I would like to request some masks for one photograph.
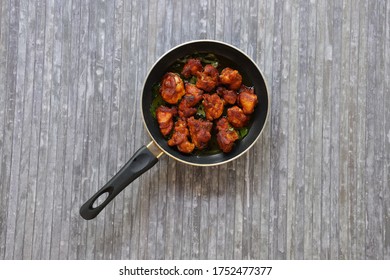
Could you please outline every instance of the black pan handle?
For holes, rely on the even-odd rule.
[[[84,219],[89,220],[95,218],[105,207],[111,200],[115,197],[126,187],[133,181],[156,164],[158,161],[159,156],[161,156],[162,152],[158,155],[152,152],[149,148],[153,142],[148,145],[148,147],[142,146],[133,156],[117,173],[114,177],[84,204],[82,206],[80,209],[80,214]],[[107,198],[100,204],[95,207],[93,205],[98,198],[106,193],[108,194]]]

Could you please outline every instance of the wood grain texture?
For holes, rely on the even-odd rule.
[[[132,1],[123,0],[106,1],[14,0],[0,3],[0,259],[390,259],[390,3],[384,0],[302,1],[211,0],[191,1],[162,0]],[[166,156],[127,188],[94,220],[84,221],[78,213],[80,206],[115,174],[139,147],[149,142],[140,113],[140,95],[147,72],[158,57],[176,45],[193,39],[216,39],[232,44],[247,53],[261,68],[267,80],[271,96],[271,115],[261,137],[250,151],[233,162],[210,168],[188,166]]]

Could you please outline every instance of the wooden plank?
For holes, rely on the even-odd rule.
[[[357,145],[358,133],[357,129],[359,112],[358,111],[358,104],[357,99],[354,93],[358,93],[358,76],[359,68],[356,60],[359,56],[359,41],[359,8],[355,5],[350,5],[351,10],[350,25],[350,32],[349,36],[350,44],[349,67],[349,81],[348,79],[349,93],[347,96],[348,116],[348,154],[347,158],[348,162],[348,169],[347,188],[349,191],[349,198],[350,202],[349,207],[350,237],[349,245],[350,247],[350,259],[357,259],[357,241],[358,235],[357,227],[359,219],[357,215],[357,166],[358,166],[357,161],[358,156]]]
[[[323,123],[322,132],[323,138],[322,161],[322,190],[321,226],[322,230],[321,237],[321,258],[328,259],[330,258],[330,234],[331,230],[330,221],[330,189],[331,185],[330,182],[331,178],[330,169],[331,164],[330,159],[330,121],[331,117],[330,106],[331,77],[332,57],[332,34],[331,30],[332,14],[332,6],[326,6],[326,12],[324,26],[325,39],[324,50],[324,68],[322,84],[323,92],[323,117],[322,115]]]
[[[314,200],[314,191],[315,187],[314,182],[314,163],[316,157],[314,153],[315,145],[314,139],[315,111],[315,75],[310,74],[315,72],[316,63],[315,65],[316,37],[316,26],[311,22],[316,22],[316,3],[310,2],[307,8],[307,26],[307,53],[306,96],[305,132],[305,141],[304,146],[305,153],[304,158],[305,172],[304,179],[305,183],[304,212],[304,228],[303,259],[313,259],[313,228],[314,220],[313,216]]]
[[[43,258],[43,233],[45,229],[43,228],[44,218],[44,212],[46,179],[46,175],[48,148],[48,129],[50,104],[49,106],[50,99],[49,92],[45,91],[46,95],[42,95],[43,89],[43,73],[44,63],[45,17],[44,13],[45,9],[45,3],[42,1],[36,1],[37,16],[35,40],[36,40],[35,49],[34,74],[34,94],[41,97],[38,98],[37,106],[35,107],[37,115],[36,130],[38,141],[37,161],[35,163],[37,167],[36,196],[34,216],[34,224],[32,245],[32,258],[37,259]]]
[[[322,80],[324,71],[324,67],[325,23],[325,1],[318,1],[316,9],[316,31],[315,62],[315,78],[314,82],[315,88],[314,87],[315,100],[314,109],[315,113],[313,126],[314,132],[314,152],[312,165],[313,167],[313,180],[312,184],[313,190],[313,217],[312,221],[313,225],[312,245],[312,259],[321,259],[321,247],[322,239],[321,241],[322,230],[321,226],[322,222],[321,220],[322,212],[321,206],[322,200],[321,195],[322,191],[322,173],[323,129],[323,84]]]
[[[382,94],[380,91],[380,67],[381,63],[376,55],[379,43],[377,43],[381,35],[379,27],[380,22],[379,3],[375,2],[370,2],[368,6],[368,42],[367,47],[370,50],[367,55],[367,93],[366,108],[367,112],[366,119],[366,155],[365,184],[367,209],[366,218],[366,259],[375,259],[383,257],[383,240],[382,235],[383,231],[381,222],[383,213],[383,209],[381,204],[382,188],[380,180],[384,179],[381,173],[383,152],[381,151],[380,142],[383,138],[382,131],[377,131],[383,120],[381,114],[383,109]]]
[[[205,247],[203,254],[202,259],[217,259],[218,228],[217,226],[218,222],[218,195],[219,171],[219,167],[213,167],[210,171],[205,174],[205,178],[210,178],[208,184],[206,185],[209,189],[207,191],[208,196],[203,198],[204,202],[208,198],[208,221],[207,225],[204,229],[205,234],[207,234],[207,240],[204,241],[204,246]]]
[[[350,34],[351,30],[350,23],[350,9],[351,3],[343,2],[342,12],[342,37],[341,62],[341,76],[340,80],[341,84],[340,97],[340,133],[339,146],[340,160],[339,203],[339,219],[340,225],[339,250],[339,259],[351,259],[350,244],[351,225],[350,222],[350,190],[348,187],[348,180],[350,171],[348,163],[349,147],[348,131],[349,127],[348,118],[349,114],[348,101],[348,97],[352,95],[349,84],[350,50]]]
[[[336,259],[339,257],[339,243],[340,233],[339,210],[340,173],[340,155],[339,151],[340,135],[340,101],[341,79],[341,67],[340,63],[341,59],[342,19],[342,3],[335,3],[333,8],[332,33],[332,53],[331,84],[330,101],[332,105],[330,109],[331,114],[330,127],[330,160],[331,164],[330,169],[330,220],[330,259]]]
[[[202,178],[202,167],[194,167],[191,177],[192,179],[189,185],[191,189],[190,196],[191,205],[188,209],[189,218],[190,222],[189,227],[183,230],[188,237],[188,252],[191,259],[200,259],[200,239],[201,231],[200,233],[201,216],[202,182],[199,178]]]
[[[5,138],[6,133],[4,128],[6,127],[7,99],[8,94],[6,89],[7,71],[8,42],[9,38],[9,2],[5,2],[0,5],[0,92],[4,93],[0,95],[0,158],[2,159],[0,169],[0,210],[0,256],[3,260],[5,258],[6,244],[6,233],[8,201],[9,192],[8,189],[8,185],[6,184],[7,176],[6,164],[5,159],[8,153],[9,144]]]
[[[269,223],[270,229],[269,259],[276,259],[279,257],[278,250],[278,232],[279,212],[278,208],[279,204],[280,178],[284,179],[281,164],[281,153],[286,151],[280,149],[281,146],[285,147],[285,142],[282,135],[283,133],[281,126],[281,114],[283,109],[283,105],[281,101],[281,74],[282,32],[273,32],[272,45],[272,76],[270,88],[272,95],[272,101],[271,106],[272,116],[270,120],[271,132],[270,137],[274,139],[274,140],[270,147],[271,158],[270,159],[271,170],[270,179],[270,212]],[[282,30],[282,19],[283,5],[280,1],[275,2],[273,18],[273,30]]]
[[[24,112],[24,103],[25,99],[24,92],[24,87],[26,60],[27,25],[28,5],[25,3],[20,3],[18,19],[19,21],[19,27],[18,34],[20,34],[17,47],[18,51],[17,61],[16,84],[16,91],[15,108],[14,123],[15,121],[12,150],[12,162],[10,178],[10,186],[13,186],[11,192],[15,192],[18,196],[17,198],[15,231],[14,252],[13,259],[22,259],[23,255],[23,245],[26,203],[26,189],[21,182],[25,181],[28,174],[28,169],[26,168],[28,164],[28,153],[24,153],[29,146],[29,140],[22,136],[29,125],[25,125]]]
[[[172,26],[172,34],[171,47],[172,47],[179,44],[183,42],[181,38],[181,27],[182,17],[183,19],[182,11],[184,3],[183,1],[173,1]],[[165,21],[163,21],[167,23],[170,22],[168,17],[165,17]],[[157,53],[157,55],[162,55],[162,53]],[[167,48],[163,50],[167,51],[169,49]]]
[[[64,246],[64,242],[62,242],[62,234],[65,230],[69,231],[69,216],[64,214],[66,207],[62,201],[68,201],[69,193],[69,187],[66,187],[65,178],[71,178],[72,174],[67,167],[66,162],[66,155],[64,141],[64,130],[62,129],[65,125],[65,118],[61,117],[61,56],[62,44],[61,40],[62,36],[62,22],[61,13],[62,7],[60,3],[54,1],[52,11],[49,9],[48,13],[53,14],[53,53],[51,59],[52,66],[51,91],[51,111],[50,122],[52,134],[49,137],[50,157],[54,154],[54,158],[50,158],[48,161],[53,161],[51,164],[53,169],[63,171],[59,172],[51,171],[54,178],[50,187],[53,191],[53,195],[52,230],[50,250],[50,258],[55,259],[59,259],[61,250]],[[68,159],[71,154],[68,149]],[[67,145],[73,147],[72,142]],[[74,160],[77,162],[78,154]],[[67,135],[71,135],[69,129]],[[80,136],[80,141],[82,140]]]
[[[234,259],[234,224],[235,202],[235,196],[236,192],[235,188],[236,172],[236,166],[233,162],[229,162],[227,168],[227,173],[224,174],[227,178],[225,190],[224,190],[226,198],[226,208],[222,211],[225,211],[225,240],[224,255],[224,259]]]
[[[37,136],[37,132],[39,132],[39,123],[37,124],[38,113],[36,104],[38,103],[41,97],[39,92],[34,92],[34,74],[35,52],[36,15],[34,3],[28,2],[28,30],[26,56],[26,75],[25,82],[26,86],[25,93],[25,117],[29,130],[25,136],[29,138],[28,147],[26,148],[29,155],[28,177],[24,183],[27,187],[25,221],[23,247],[23,259],[32,259],[33,230],[34,226],[35,204],[36,184],[37,162],[37,147],[39,146]]]
[[[3,141],[2,145],[4,146],[1,173],[3,174],[4,190],[7,194],[6,196],[8,207],[6,216],[7,222],[5,237],[5,258],[14,258],[14,243],[15,239],[16,217],[17,208],[18,188],[15,181],[17,175],[13,171],[14,164],[17,164],[19,149],[18,145],[13,142],[19,140],[14,138],[14,129],[18,132],[18,119],[15,120],[15,114],[17,114],[16,101],[16,96],[17,82],[16,78],[17,68],[17,49],[18,43],[19,19],[19,2],[12,2],[8,9],[8,23],[4,24],[6,29],[8,26],[8,39],[6,43],[5,64],[4,70],[5,74],[4,80],[5,88],[4,113]],[[13,155],[14,151],[17,156]]]
[[[261,200],[260,240],[260,248],[262,248],[259,254],[261,259],[266,259],[270,258],[269,254],[270,228],[269,224],[270,206],[269,198],[270,192],[270,160],[271,152],[270,154],[271,138],[271,125],[272,113],[269,114],[268,122],[264,129],[261,144],[261,161],[260,159],[262,170],[260,180],[260,186],[262,195]],[[269,1],[265,1],[259,4],[260,10],[260,16],[263,20],[259,21],[258,30],[259,30],[258,41],[257,45],[260,51],[260,68],[261,66],[267,82],[268,89],[270,92],[271,108],[273,101],[273,94],[271,89],[272,75],[272,61],[270,58],[272,57],[271,48],[273,25],[273,21],[269,18],[273,13],[273,5]]]
[[[73,115],[68,113],[69,103],[68,105],[69,86],[70,56],[71,54],[69,40],[71,36],[71,6],[61,1],[57,2],[59,15],[62,19],[62,25],[59,31],[57,40],[60,40],[61,50],[59,57],[55,56],[55,67],[59,67],[59,77],[56,79],[59,84],[56,83],[54,91],[58,93],[60,106],[59,109],[59,116],[57,144],[60,149],[57,154],[57,161],[62,168],[63,165],[63,174],[59,174],[58,181],[61,185],[63,190],[62,194],[61,225],[61,233],[59,253],[59,259],[73,258],[70,255],[76,252],[69,253],[70,247],[69,243],[73,242],[71,215],[72,209],[72,193],[74,184],[72,180],[79,180],[80,177],[73,175],[74,166],[78,164],[78,160],[74,165],[73,159],[74,155],[74,143],[73,141],[74,133],[72,133]],[[75,174],[80,174],[77,169]]]
[[[289,76],[288,74],[290,66],[291,30],[291,6],[286,3],[281,3],[281,10],[280,29],[282,30],[280,40],[280,52],[281,52],[279,60],[280,65],[277,74],[279,76],[280,102],[280,113],[278,137],[279,141],[279,159],[278,199],[277,213],[278,217],[277,224],[278,231],[277,238],[277,242],[275,250],[275,258],[280,259],[286,259],[287,255],[287,208],[288,168],[288,130],[289,98]]]
[[[384,121],[385,145],[384,149],[385,153],[384,164],[384,178],[383,193],[384,215],[383,219],[384,223],[383,227],[384,231],[383,236],[384,234],[384,259],[390,259],[390,151],[390,113],[388,109],[390,105],[390,83],[389,79],[384,78],[384,109]],[[389,3],[386,3],[385,29],[384,52],[384,63],[385,61],[384,77],[389,77],[390,73],[390,7]]]
[[[177,187],[174,189],[175,193],[175,199],[176,201],[174,209],[175,213],[174,217],[175,223],[174,236],[176,236],[173,241],[173,250],[172,248],[173,254],[173,259],[184,259],[182,253],[184,246],[185,241],[183,238],[183,230],[186,225],[187,227],[187,220],[185,220],[185,198],[187,197],[186,192],[186,187],[185,183],[186,181],[186,177],[190,171],[188,167],[187,169],[184,164],[175,162],[174,165],[176,171],[175,178],[175,182],[177,182]],[[174,160],[170,158],[170,166],[172,166]],[[170,246],[171,244],[167,245]]]
[[[295,241],[294,237],[295,233],[295,187],[296,183],[294,174],[296,169],[296,148],[295,150],[297,135],[297,91],[297,85],[298,81],[297,77],[298,53],[298,38],[299,32],[297,32],[299,25],[299,20],[298,11],[299,7],[297,2],[291,4],[291,20],[290,53],[290,64],[289,73],[291,73],[289,80],[289,86],[288,90],[289,96],[288,105],[289,109],[288,114],[288,162],[287,199],[288,197],[287,206],[286,229],[286,258],[290,259],[294,258],[295,248]],[[272,103],[273,99],[271,99]]]
[[[307,76],[308,60],[307,56],[308,40],[308,26],[306,14],[308,13],[308,6],[306,2],[305,4],[299,6],[299,29],[298,44],[297,89],[297,128],[296,151],[296,166],[295,172],[296,176],[295,197],[294,237],[295,245],[294,259],[303,259],[304,255],[304,237],[306,233],[301,231],[305,225],[305,154],[305,140],[306,136],[305,117],[307,106],[306,108],[307,84]]]
[[[384,192],[389,189],[389,182],[385,175],[388,168],[387,160],[389,153],[389,149],[386,149],[386,137],[388,133],[385,129],[386,127],[386,119],[383,117],[386,111],[388,111],[388,107],[385,107],[386,101],[386,96],[388,96],[389,88],[386,73],[386,69],[388,65],[386,54],[388,51],[388,47],[386,50],[386,42],[390,40],[387,36],[388,32],[386,29],[387,28],[389,19],[387,11],[388,2],[384,1],[380,1],[378,9],[379,11],[379,35],[381,39],[378,43],[378,51],[377,58],[380,62],[378,65],[379,69],[378,80],[380,96],[378,100],[378,105],[380,109],[378,112],[377,128],[381,132],[376,136],[378,137],[377,164],[378,173],[377,183],[380,187],[379,196],[379,201],[378,201],[382,211],[379,222],[382,231],[380,235],[382,242],[381,240],[382,251],[378,252],[376,258],[380,259],[384,259],[388,252],[389,245],[385,243],[384,227],[388,226],[386,221],[387,211],[386,204],[387,200],[384,200]]]
[[[212,238],[209,233],[209,228],[210,224],[209,215],[210,208],[209,201],[211,199],[210,194],[212,186],[217,184],[217,179],[214,174],[216,171],[217,167],[215,168],[201,168],[200,173],[202,180],[200,180],[201,185],[200,194],[200,200],[199,223],[199,259],[208,259],[208,251],[209,247],[208,246],[210,237]]]
[[[367,75],[367,54],[369,50],[367,45],[368,27],[368,18],[367,14],[368,6],[368,2],[362,0],[359,6],[359,53],[358,90],[357,105],[359,114],[357,114],[357,131],[361,131],[357,136],[356,151],[357,149],[357,183],[356,187],[357,197],[357,221],[358,219],[357,227],[356,244],[357,251],[356,255],[358,259],[366,259],[366,247],[365,243],[366,239],[366,198],[365,181],[366,137],[366,107]]]
[[[374,149],[374,188],[370,191],[375,191],[373,204],[374,208],[373,219],[374,224],[372,234],[375,245],[372,249],[376,251],[373,255],[375,259],[383,259],[384,255],[384,229],[384,210],[383,197],[384,185],[385,155],[386,153],[384,149],[385,145],[385,134],[384,111],[389,109],[384,107],[385,102],[384,89],[384,82],[387,78],[385,75],[385,52],[384,48],[385,34],[386,6],[385,1],[378,1],[376,8],[377,21],[375,22],[374,33],[378,36],[379,40],[374,40],[376,45],[375,60],[375,77],[373,81],[376,83],[374,90],[376,95],[375,102],[374,127],[375,135],[374,140],[375,144]],[[371,248],[367,252],[368,255],[372,253]]]
[[[44,187],[44,199],[43,210],[44,208],[42,227],[42,251],[41,259],[50,259],[51,243],[51,238],[55,229],[52,225],[53,220],[54,196],[54,180],[57,166],[55,165],[56,149],[56,137],[58,130],[56,130],[57,121],[52,122],[52,115],[54,111],[51,106],[52,102],[51,94],[53,74],[52,65],[54,34],[53,22],[54,16],[54,2],[47,1],[42,9],[43,13],[41,17],[45,18],[45,23],[43,27],[44,33],[43,74],[42,93],[46,100],[46,106],[41,109],[46,112],[46,132],[46,139],[47,151],[45,171],[46,175]],[[41,123],[41,129],[45,128]],[[54,123],[55,128],[51,127]]]

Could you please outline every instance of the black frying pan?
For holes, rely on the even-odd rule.
[[[143,87],[142,98],[142,114],[145,126],[153,141],[146,146],[142,146],[111,180],[86,202],[80,209],[80,215],[87,220],[95,218],[110,201],[134,180],[157,163],[158,159],[161,155],[166,154],[177,160],[187,164],[199,166],[209,166],[222,164],[235,159],[245,153],[255,142],[259,137],[266,123],[269,114],[270,102],[267,86],[263,75],[252,59],[251,59],[240,50],[228,44],[211,40],[201,40],[197,41],[192,41],[178,46],[165,53],[153,66],[148,74]],[[160,81],[169,68],[179,59],[187,55],[190,55],[196,52],[203,53],[212,53],[216,55],[221,62],[232,68],[236,69],[242,74],[244,82],[248,81],[248,85],[253,85],[259,101],[251,118],[251,122],[249,131],[246,137],[236,143],[233,149],[230,153],[221,153],[210,155],[191,155],[181,153],[173,147],[168,146],[167,141],[162,135],[157,122],[150,113],[150,106],[153,99],[152,88],[155,83]],[[108,195],[102,203],[95,207],[94,204],[101,195]]]

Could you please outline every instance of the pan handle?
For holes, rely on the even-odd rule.
[[[164,153],[152,142],[147,146],[142,146],[132,157],[116,174],[113,178],[85,203],[84,203],[80,209],[80,214],[84,219],[89,220],[94,218],[105,208],[108,203],[133,181],[156,164],[158,162],[158,158]],[[105,200],[96,207],[93,206],[99,197],[106,194],[108,194]]]

